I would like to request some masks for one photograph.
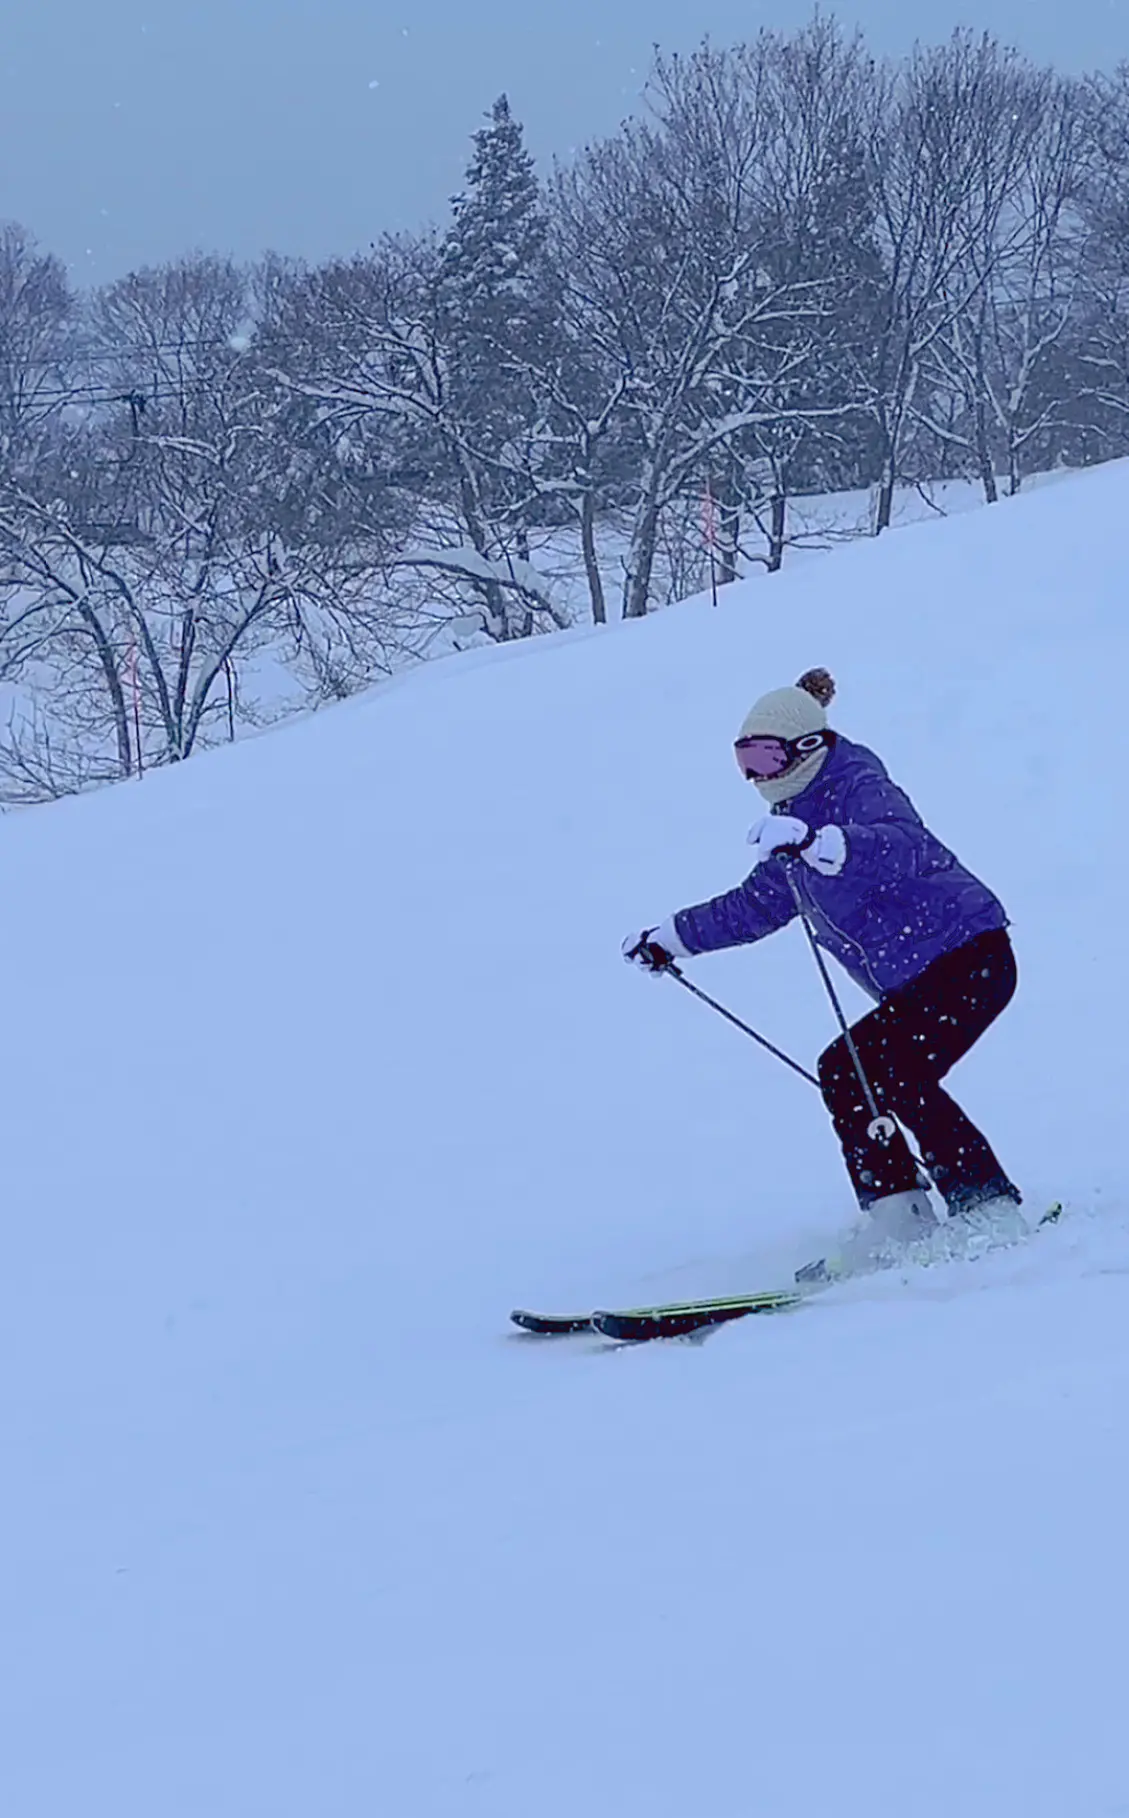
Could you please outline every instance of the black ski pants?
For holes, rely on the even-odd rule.
[[[984,1136],[939,1083],[1002,1011],[1016,990],[1017,974],[1013,950],[1006,929],[985,933],[933,962],[911,983],[890,993],[851,1029],[859,1056],[881,1113],[894,1115],[917,1137],[923,1159],[952,1212],[960,1212],[999,1195],[1020,1199]],[[825,1103],[830,1111],[861,1207],[889,1194],[912,1189],[919,1181],[912,1155],[900,1131],[887,1144],[869,1134],[872,1117],[845,1041],[841,1036],[821,1055],[818,1070]]]

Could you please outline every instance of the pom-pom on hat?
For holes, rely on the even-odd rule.
[[[802,675],[794,686],[776,689],[762,696],[750,710],[742,724],[738,737],[772,737],[790,740],[827,729],[827,708],[835,694],[834,680],[825,668],[813,668]],[[809,785],[822,767],[828,754],[824,747],[779,776],[756,780],[756,785],[764,799],[773,804],[789,800]]]

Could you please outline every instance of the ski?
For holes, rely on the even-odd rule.
[[[518,1309],[511,1312],[511,1321],[524,1331],[542,1336],[566,1336],[589,1331],[623,1342],[639,1342],[655,1338],[677,1337],[744,1316],[781,1310],[797,1305],[808,1296],[792,1290],[759,1292],[751,1295],[666,1304],[625,1310],[599,1310],[587,1315],[550,1315]]]
[[[633,1309],[597,1310],[589,1314],[553,1315],[518,1309],[510,1313],[512,1322],[527,1333],[555,1337],[591,1332],[618,1342],[630,1343],[685,1336],[736,1319],[788,1310],[804,1303],[822,1288],[833,1286],[838,1278],[823,1265],[816,1264],[798,1272],[796,1288],[759,1292],[748,1295],[664,1304]],[[1064,1212],[1061,1202],[1053,1203],[1031,1228],[1029,1235],[1057,1223]]]
[[[526,1332],[543,1336],[565,1336],[592,1330],[592,1314],[576,1315],[561,1315],[543,1314],[516,1308],[510,1316],[513,1323]]]
[[[810,1295],[792,1290],[762,1292],[751,1295],[619,1311],[594,1311],[591,1326],[603,1336],[621,1342],[640,1342],[681,1337],[740,1318],[786,1310],[800,1305]]]

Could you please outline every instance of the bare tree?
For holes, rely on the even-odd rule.
[[[1080,86],[1009,58],[1002,59],[979,93],[981,162],[977,182],[961,222],[962,257],[955,284],[965,301],[963,309],[948,316],[925,356],[920,419],[947,448],[962,452],[980,479],[987,502],[997,499],[996,461],[1003,461],[1012,494],[1020,488],[1026,446],[1043,435],[1068,401],[1046,389],[1054,351],[1076,317],[1086,238],[1079,205],[1088,181],[1092,133]]]
[[[757,185],[774,275],[808,297],[806,356],[767,391],[760,420],[727,440],[718,465],[723,579],[736,572],[742,513],[758,526],[765,550],[752,556],[772,572],[781,566],[786,545],[788,499],[798,489],[832,490],[860,457],[865,405],[855,373],[868,345],[871,299],[881,273],[865,140],[866,99],[874,69],[859,36],[847,37],[831,19],[820,17],[790,38],[765,32],[737,54],[742,80],[761,95],[770,125],[760,157]]]
[[[268,708],[254,685],[255,664],[290,662],[319,690],[327,685],[324,651],[309,648],[327,613],[344,611],[350,578],[295,522],[284,449],[273,436],[272,403],[253,359],[247,275],[222,260],[195,259],[121,280],[93,300],[90,344],[104,400],[63,437],[53,463],[6,487],[0,502],[0,546],[7,555],[8,607],[0,627],[0,675],[35,700],[9,743],[9,770],[27,779],[29,749],[42,753],[46,727],[54,754],[50,774],[70,786],[185,758],[200,744],[235,736],[237,719],[254,723]]]
[[[80,310],[60,260],[39,251],[32,236],[15,223],[0,226],[0,464],[7,475],[27,465],[39,438],[58,419],[60,410],[79,386],[75,361]]]
[[[810,358],[810,322],[818,314],[817,286],[774,275],[773,245],[758,186],[762,152],[772,124],[761,95],[732,56],[706,47],[689,59],[657,59],[651,91],[652,122],[624,127],[615,139],[590,149],[558,187],[558,199],[571,218],[578,292],[585,298],[585,338],[600,351],[606,397],[614,397],[620,447],[630,452],[632,521],[623,592],[624,617],[646,613],[663,514],[692,485],[699,488],[720,449],[746,428],[780,416],[779,392]]]
[[[943,47],[915,51],[904,69],[888,68],[877,75],[871,92],[870,133],[872,172],[884,276],[879,296],[873,357],[864,376],[870,387],[870,409],[878,435],[879,463],[874,529],[888,528],[906,440],[918,417],[919,392],[928,362],[955,322],[969,319],[994,277],[1001,245],[999,225],[1019,178],[1028,120],[1023,111],[1014,119],[1019,88],[1016,60],[989,40],[960,31]]]
[[[511,483],[526,463],[511,451],[495,449],[463,405],[453,377],[440,251],[435,242],[387,237],[372,256],[329,266],[311,275],[303,287],[301,308],[317,322],[297,366],[275,372],[279,383],[316,406],[320,421],[337,441],[370,448],[376,440],[391,454],[390,473],[414,500],[410,526],[402,525],[399,548],[385,559],[386,572],[430,570],[457,579],[461,614],[477,607],[484,632],[498,641],[528,635],[539,620],[562,626],[568,618],[528,555],[528,501]]]
[[[1088,114],[1092,129],[1093,157],[1080,205],[1086,234],[1078,310],[1064,382],[1073,381],[1073,425],[1091,445],[1091,455],[1123,454],[1129,445],[1129,63],[1121,65],[1111,77],[1093,77],[1087,85]]]

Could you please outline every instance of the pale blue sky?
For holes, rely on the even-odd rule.
[[[635,107],[653,43],[690,50],[706,32],[718,43],[752,35],[763,23],[788,28],[810,17],[810,0],[476,0],[181,0],[7,0],[2,16],[3,104],[0,108],[0,216],[18,219],[67,259],[78,282],[98,281],[198,246],[249,256],[271,247],[314,258],[363,246],[382,230],[441,218],[464,169],[470,135],[498,92],[507,91],[537,156],[546,160],[608,130]],[[877,50],[897,51],[969,21],[1065,68],[1110,66],[1129,54],[1129,0],[907,0],[857,0],[835,9],[844,23],[862,25]]]

